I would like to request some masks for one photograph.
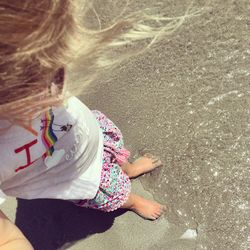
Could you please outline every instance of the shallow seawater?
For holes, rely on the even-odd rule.
[[[198,25],[199,39],[192,35],[186,41],[189,47],[176,52],[166,53],[175,58],[180,51],[184,57],[175,67],[175,72],[180,72],[178,76],[171,77],[172,82],[165,91],[167,99],[158,99],[159,105],[154,111],[157,117],[161,116],[162,124],[151,123],[151,129],[158,127],[158,135],[161,148],[156,150],[163,158],[165,164],[163,168],[150,175],[144,177],[142,181],[145,187],[152,191],[156,199],[168,205],[167,219],[176,225],[182,225],[186,228],[196,229],[198,233],[197,240],[197,249],[250,249],[250,116],[250,86],[249,82],[250,48],[246,32],[247,27],[244,7],[250,9],[250,4],[243,0],[231,5],[214,0],[211,9],[212,13],[217,12],[220,16],[211,15],[203,17],[206,21],[206,27],[201,19]],[[176,39],[168,46],[181,46],[181,42]],[[226,15],[222,13],[223,8],[228,11]]]
[[[198,233],[197,242],[201,241],[200,249],[206,245],[207,249],[248,249],[238,244],[244,242],[248,233],[250,205],[249,200],[249,165],[250,161],[249,148],[250,141],[249,134],[249,106],[250,94],[238,89],[230,90],[226,87],[217,91],[211,85],[205,88],[199,87],[193,88],[190,94],[186,86],[179,86],[187,90],[184,97],[177,87],[173,85],[171,100],[177,103],[171,109],[171,113],[167,114],[169,125],[165,134],[169,135],[166,141],[166,149],[169,155],[165,159],[164,167],[156,172],[143,178],[143,185],[152,191],[156,199],[168,205],[167,219],[174,224],[184,225],[188,228],[196,229]],[[225,244],[230,236],[230,246]]]

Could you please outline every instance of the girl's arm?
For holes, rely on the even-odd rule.
[[[32,246],[19,229],[3,214],[1,210],[0,211],[0,250],[33,250]]]

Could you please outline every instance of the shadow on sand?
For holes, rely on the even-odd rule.
[[[32,244],[35,250],[49,250],[66,249],[77,241],[85,238],[93,234],[104,232],[110,228],[113,224],[115,217],[119,216],[125,212],[124,210],[107,213],[100,211],[78,207],[71,203],[66,201],[42,199],[34,200],[28,200],[18,199],[17,203],[16,224],[22,231]]]

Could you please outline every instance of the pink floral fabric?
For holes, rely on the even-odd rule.
[[[107,212],[113,211],[119,208],[126,202],[131,191],[131,183],[129,177],[123,172],[121,168],[121,164],[127,161],[130,154],[128,150],[124,148],[124,144],[122,135],[120,131],[115,124],[99,111],[92,111],[100,125],[103,132],[104,140],[103,167],[102,165],[101,181],[99,189],[94,199],[88,200],[81,200],[73,202],[78,206],[91,208],[101,210]]]

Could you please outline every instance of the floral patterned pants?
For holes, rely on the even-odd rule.
[[[101,177],[101,181],[99,189],[94,199],[74,201],[76,205],[83,207],[93,208],[107,212],[113,211],[119,208],[126,202],[131,191],[131,185],[129,177],[124,173],[120,167],[122,163],[126,162],[129,156],[129,151],[124,148],[124,144],[122,135],[120,131],[115,124],[99,111],[92,111],[98,122],[103,132],[104,140],[104,146],[103,161]]]

